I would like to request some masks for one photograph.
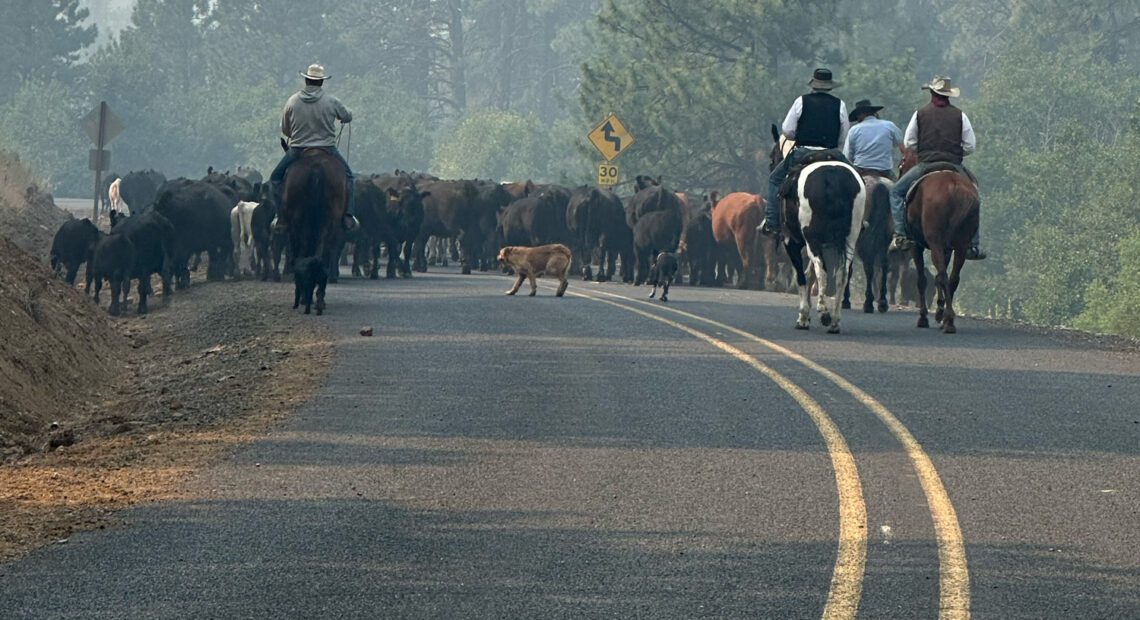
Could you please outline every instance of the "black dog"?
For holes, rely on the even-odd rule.
[[[663,303],[668,301],[667,297],[670,286],[674,280],[678,271],[678,262],[675,254],[667,252],[660,252],[657,256],[653,264],[650,269],[648,283],[653,284],[653,289],[649,297],[654,298],[659,285],[663,287],[663,291],[660,299]]]

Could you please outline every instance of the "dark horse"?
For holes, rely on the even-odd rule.
[[[865,297],[863,308],[865,313],[873,313],[875,309],[875,284],[878,284],[879,291],[877,303],[879,313],[888,311],[887,295],[889,266],[889,256],[888,249],[893,231],[891,222],[889,190],[893,182],[889,179],[876,175],[864,174],[862,178],[867,191],[864,225],[856,244],[856,253],[862,263],[866,282]],[[850,308],[850,274],[848,274],[848,284],[844,291],[843,309]]]
[[[959,284],[961,271],[971,239],[979,226],[980,200],[975,183],[955,165],[947,164],[932,169],[915,183],[907,200],[906,217],[908,229],[916,244],[912,252],[917,275],[919,314],[918,327],[929,327],[926,293],[927,277],[924,262],[924,251],[929,248],[936,273],[935,279],[937,308],[934,319],[940,322],[943,333],[955,333],[953,302],[953,296]],[[903,163],[903,173],[914,165],[914,156],[908,153]],[[952,259],[953,264],[948,277],[947,268]]]
[[[337,253],[342,232],[341,222],[347,206],[348,191],[345,168],[339,159],[325,149],[308,147],[288,169],[285,177],[280,217],[284,217],[289,233],[295,284],[294,310],[304,302],[306,315],[310,313],[315,288],[316,296],[316,314],[321,315],[325,307],[325,292],[330,270],[337,269]]]

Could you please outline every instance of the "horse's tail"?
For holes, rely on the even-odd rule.
[[[891,233],[892,219],[890,214],[889,181],[880,181],[871,185],[871,190],[867,197],[864,219],[869,224],[862,233],[870,239],[876,239],[889,238]]]

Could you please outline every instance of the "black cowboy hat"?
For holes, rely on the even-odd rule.
[[[841,86],[841,83],[832,80],[832,73],[830,69],[824,68],[818,68],[814,70],[812,79],[809,82],[809,86],[814,89],[821,90],[830,90]]]
[[[884,106],[874,106],[869,99],[865,99],[857,102],[854,110],[849,113],[849,121],[854,123],[860,114],[872,115],[883,109]]]

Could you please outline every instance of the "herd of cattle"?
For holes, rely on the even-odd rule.
[[[359,228],[344,235],[345,248],[352,247],[353,273],[378,278],[382,247],[387,249],[387,278],[427,270],[429,250],[437,250],[435,260],[460,260],[463,273],[495,269],[501,246],[561,243],[573,248],[573,272],[605,282],[619,276],[622,281],[642,285],[649,277],[652,259],[662,251],[675,253],[691,284],[794,291],[789,263],[777,240],[761,234],[757,228],[763,218],[763,198],[739,191],[719,198],[715,192],[699,198],[665,188],[660,178],[637,176],[633,195],[623,199],[607,189],[585,186],[574,188],[525,182],[504,183],[482,180],[444,180],[422,173],[396,172],[356,178],[354,187]],[[117,208],[110,211],[112,227],[106,235],[88,219],[68,221],[56,233],[51,252],[52,269],[66,269],[66,279],[74,284],[80,265],[87,264],[87,292],[94,286],[97,301],[104,279],[111,284],[110,314],[118,314],[127,297],[131,279],[137,279],[138,313],[146,313],[152,274],[160,275],[164,294],[187,286],[203,252],[207,254],[207,280],[239,277],[247,268],[263,280],[278,280],[289,271],[285,234],[273,228],[278,206],[267,182],[254,170],[240,168],[234,174],[208,170],[203,179],[168,179],[151,169],[108,179],[103,200]],[[889,287],[892,304],[897,283],[905,293],[916,289],[907,285],[906,260],[892,256]],[[123,216],[124,202],[132,215]]]

